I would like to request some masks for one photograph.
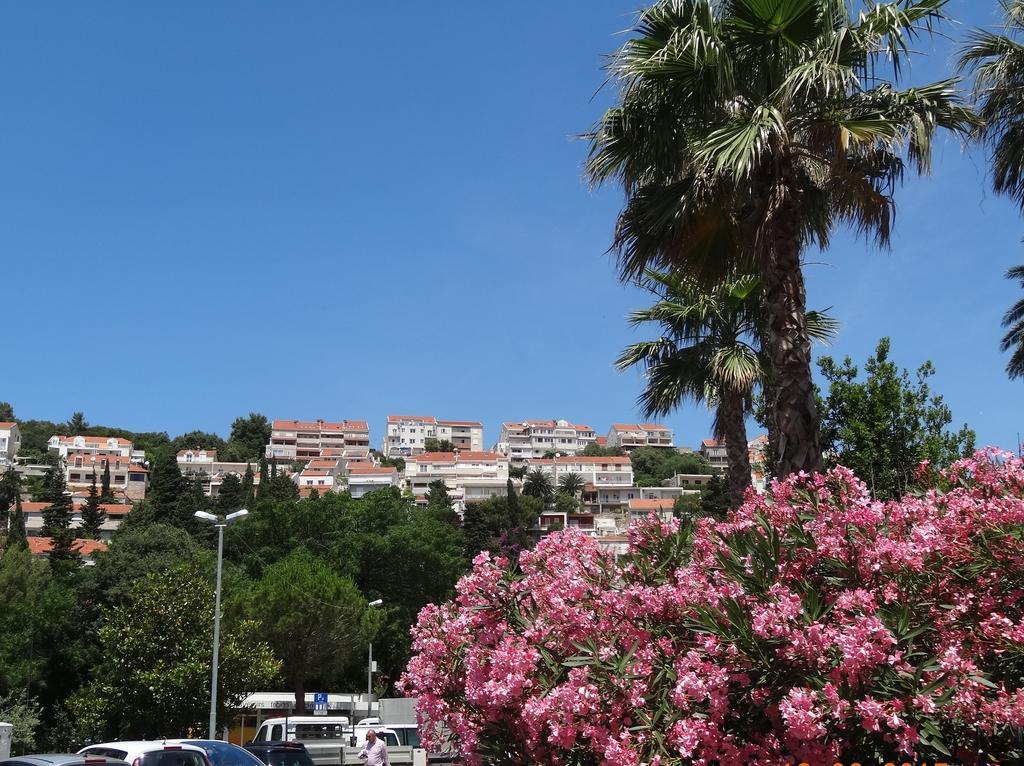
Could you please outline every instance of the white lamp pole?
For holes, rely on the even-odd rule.
[[[216,720],[219,653],[219,642],[221,611],[220,607],[221,601],[223,543],[224,530],[227,525],[248,515],[248,511],[245,508],[222,517],[202,511],[195,511],[194,516],[202,520],[215,525],[218,531],[218,545],[216,574],[212,669],[211,674],[211,692],[209,730],[209,739],[216,740]]]
[[[372,640],[369,644],[368,671],[368,687],[367,710],[367,718],[370,718],[372,714],[372,677],[373,671],[372,648]],[[377,599],[368,603],[368,607],[373,608],[377,608],[383,605],[383,599]]]

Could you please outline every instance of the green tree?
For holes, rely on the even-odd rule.
[[[864,366],[865,378],[858,380],[858,370],[848,356],[840,366],[830,357],[822,357],[818,363],[829,388],[824,400],[823,439],[830,462],[848,467],[867,483],[873,495],[881,500],[902,497],[913,482],[916,469],[922,461],[928,460],[933,467],[940,468],[973,451],[975,435],[966,425],[954,433],[946,430],[952,419],[952,413],[941,397],[931,391],[928,381],[936,372],[930,361],[919,366],[915,379],[890,360],[890,340],[884,337]]]
[[[84,413],[78,411],[73,413],[71,418],[66,423],[63,430],[68,434],[74,435],[85,434],[89,431],[90,427],[85,418]]]
[[[953,79],[899,89],[917,34],[940,20],[944,0],[878,2],[851,18],[849,5],[832,0],[661,0],[641,14],[631,37],[607,67],[620,88],[620,102],[607,111],[592,133],[588,172],[595,185],[616,180],[627,192],[614,239],[623,279],[633,280],[649,269],[680,270],[709,284],[748,264],[763,279],[768,318],[766,344],[773,384],[770,408],[779,447],[775,476],[822,467],[801,258],[808,247],[826,247],[837,224],[845,224],[883,245],[889,242],[895,189],[908,163],[922,173],[929,169],[932,139],[939,127],[964,135],[977,123],[974,114],[961,104]],[[892,64],[891,77],[884,77],[884,64]]]
[[[44,477],[40,500],[48,504],[42,511],[43,522],[42,535],[51,539],[52,545],[48,555],[51,564],[56,567],[65,569],[73,562],[77,562],[78,556],[74,549],[75,534],[71,527],[73,510],[71,497],[67,490],[64,474],[63,460],[56,460],[48,469]]]
[[[585,480],[581,474],[574,472],[569,472],[561,476],[558,481],[558,491],[575,499],[585,487]]]
[[[238,417],[233,421],[227,445],[227,452],[231,459],[237,462],[254,460],[259,458],[264,453],[265,447],[270,441],[272,430],[272,425],[265,415],[251,411],[246,417]]]
[[[451,441],[447,440],[439,440],[435,438],[426,438],[424,441],[424,452],[453,452],[455,448]]]
[[[268,462],[265,456],[261,456],[259,463],[259,482],[256,489],[256,499],[260,500],[267,496],[270,484],[270,474]]]
[[[245,493],[243,489],[242,482],[235,474],[227,474],[222,481],[216,501],[217,508],[221,513],[226,514],[231,513],[245,507]]]
[[[1006,313],[1002,321],[1002,326],[1008,330],[1001,341],[1001,352],[1011,352],[1011,357],[1007,364],[1006,370],[1011,379],[1024,377],[1024,297],[1015,303]],[[1024,288],[1024,265],[1011,268],[1005,276],[1009,279],[1019,280]]]
[[[678,496],[673,504],[673,509],[675,516],[683,518],[692,518],[703,514],[703,501],[701,493],[689,493]]]
[[[197,430],[180,435],[171,440],[168,450],[175,455],[182,450],[194,449],[215,450],[220,454],[225,453],[225,443],[222,437],[215,433],[199,431]]]
[[[8,402],[4,401],[0,401],[0,421],[7,422],[15,422],[16,420],[13,406]]]
[[[625,452],[619,447],[611,447],[598,445],[596,442],[587,445],[579,454],[583,456],[596,457],[610,457],[623,456]]]
[[[80,537],[87,539],[98,539],[102,526],[106,520],[107,515],[101,505],[97,488],[96,475],[94,468],[87,500],[82,510],[81,518]]]
[[[114,502],[115,499],[111,490],[110,468],[109,461],[104,461],[101,482],[101,491],[100,495],[101,501],[105,503]]]
[[[630,457],[634,473],[634,481],[637,486],[660,486],[665,481],[678,474],[713,474],[714,470],[710,463],[698,453],[681,453],[668,449],[653,447],[641,447],[632,451]]]
[[[0,531],[6,531],[8,526],[8,521],[10,513],[16,501],[20,494],[20,478],[16,471],[12,467],[5,471],[0,482]]]
[[[703,515],[722,520],[732,506],[732,502],[728,485],[720,475],[713,475],[701,495],[701,507]]]
[[[325,689],[333,683],[349,661],[372,637],[382,621],[380,614],[367,608],[367,600],[351,580],[340,576],[325,563],[305,550],[298,550],[266,569],[262,577],[237,599],[238,612],[258,624],[258,635],[269,644],[282,662],[282,675],[295,696],[296,713],[305,712],[305,692],[311,682]]]
[[[11,756],[18,756],[36,752],[36,731],[40,724],[40,719],[38,707],[33,700],[27,699],[23,693],[12,692],[6,696],[0,695],[0,721],[12,724]]]
[[[157,453],[151,471],[151,481],[146,500],[151,510],[153,520],[162,523],[178,523],[177,514],[180,502],[188,487],[188,483],[182,475],[177,461],[176,452],[166,447]]]
[[[247,462],[245,473],[242,482],[241,488],[244,507],[253,509],[255,502],[254,473],[251,464]]]
[[[513,487],[508,494],[468,505],[463,515],[463,529],[467,559],[471,560],[482,551],[489,551],[494,554],[515,553],[530,546],[532,541],[528,532],[536,523],[544,507],[544,501],[537,497],[524,494],[516,495]]]
[[[207,722],[212,651],[208,626],[213,624],[214,595],[211,583],[196,567],[184,565],[161,573],[150,574],[131,585],[126,602],[108,610],[98,634],[102,657],[94,669],[93,680],[70,700],[69,707],[86,736],[95,739],[153,739],[202,729]],[[218,682],[219,720],[227,720],[247,693],[254,689],[265,688],[277,678],[280,667],[269,646],[257,640],[255,622],[227,620],[221,631]]]
[[[13,510],[10,516],[7,538],[7,542],[8,548],[23,548],[27,547],[27,535],[25,521],[20,494],[15,499]]]
[[[554,487],[551,475],[539,468],[536,468],[528,471],[524,479],[523,492],[524,495],[537,498],[543,501],[551,499],[554,495]]]
[[[427,507],[438,519],[443,520],[451,524],[457,524],[459,520],[458,514],[454,511],[453,502],[448,492],[447,483],[442,479],[431,482],[428,486],[427,499]]]

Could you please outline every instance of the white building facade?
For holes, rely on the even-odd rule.
[[[571,423],[565,420],[527,420],[520,422],[503,422],[500,438],[496,446],[496,450],[509,457],[513,463],[521,463],[530,459],[543,458],[545,454],[552,452],[568,455],[575,455],[596,442],[596,433],[590,426]]]
[[[441,420],[431,416],[389,415],[382,443],[382,453],[387,457],[410,457],[426,452],[426,439],[450,442],[453,448],[462,451],[479,452],[483,451],[484,436],[482,423],[475,421]]]
[[[347,479],[347,488],[353,498],[359,498],[371,492],[388,487],[398,487],[400,483],[400,477],[396,468],[392,466],[375,466],[367,464],[349,465]]]
[[[470,504],[506,494],[509,477],[509,458],[496,452],[467,451],[463,452],[445,452],[423,453],[406,461],[405,486],[415,495],[417,503],[424,504],[430,483],[437,480],[445,481],[454,509],[460,513]]]
[[[617,447],[625,451],[641,447],[660,447],[673,448],[673,433],[671,429],[659,424],[616,423],[611,426],[607,438],[607,447]]]
[[[347,420],[336,422],[325,421],[273,420],[270,443],[266,447],[265,454],[267,458],[285,462],[302,461],[323,457],[325,450],[343,450],[349,448],[369,448],[369,429],[367,421]]]
[[[21,438],[20,431],[17,424],[13,422],[0,422],[0,472],[3,472],[7,467],[14,465],[16,456],[21,443]]]

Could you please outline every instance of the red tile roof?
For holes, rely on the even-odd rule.
[[[468,421],[446,420],[438,420],[436,424],[449,426],[472,427],[482,427],[482,423],[475,421]]]
[[[450,462],[454,463],[456,456],[454,452],[426,452],[411,458],[415,462]]]
[[[630,511],[647,511],[672,510],[675,500],[662,498],[656,499],[630,499],[628,505]]]
[[[272,421],[272,430],[279,431],[314,431],[318,432],[341,431],[368,431],[368,421],[346,420],[340,422],[316,421],[304,421],[280,419]]]
[[[131,511],[133,505],[118,503],[101,503],[100,507],[106,512],[108,516],[122,516]],[[41,502],[23,502],[22,507],[24,513],[40,513],[49,506],[49,503]],[[81,513],[84,506],[84,502],[73,503],[73,513]]]
[[[392,466],[353,465],[348,470],[349,475],[390,475],[397,474],[397,469]]]
[[[435,423],[437,422],[436,418],[429,416],[401,415],[389,415],[387,419],[387,423],[399,423],[403,421],[413,421],[425,423]]]
[[[201,453],[205,453],[207,457],[216,460],[218,450],[214,449],[193,448],[177,451],[177,457],[181,458],[186,456],[190,452],[194,455],[198,455]]]
[[[3,421],[5,422],[0,422],[0,429],[8,430],[14,427],[17,424],[13,422],[9,422]]]
[[[606,446],[609,439],[605,436],[597,436],[595,439],[595,444],[599,446]]]
[[[723,438],[721,441],[713,438],[707,438],[702,440],[702,446],[710,448],[713,448],[721,446],[725,446],[725,442]]]
[[[101,550],[105,551],[108,547],[106,543],[101,541],[93,540],[77,539],[72,546],[81,556],[89,556],[96,552]],[[53,542],[51,538],[47,537],[29,536],[27,542],[30,553],[34,555],[39,555],[49,553],[53,546]]]
[[[118,437],[94,436],[89,436],[83,435],[82,438],[86,445],[94,444],[103,446],[107,445],[109,440],[114,440],[117,444],[125,446],[132,446],[132,441]],[[70,436],[66,435],[56,435],[61,444],[69,444],[73,446],[74,440],[79,437],[75,435]]]

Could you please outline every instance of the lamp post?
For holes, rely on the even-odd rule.
[[[372,648],[372,639],[369,643],[368,670],[368,684],[367,707],[367,718],[370,718],[372,714],[372,677],[373,671]],[[377,599],[368,603],[368,608],[377,608],[383,605],[383,599]]]
[[[227,525],[247,516],[249,512],[245,508],[224,516],[217,515],[202,511],[195,511],[194,516],[199,519],[215,525],[218,531],[218,543],[216,576],[214,625],[213,636],[213,655],[212,660],[209,735],[209,739],[216,740],[216,720],[219,653],[219,639],[221,611],[220,607],[221,597],[223,544],[224,530]]]

